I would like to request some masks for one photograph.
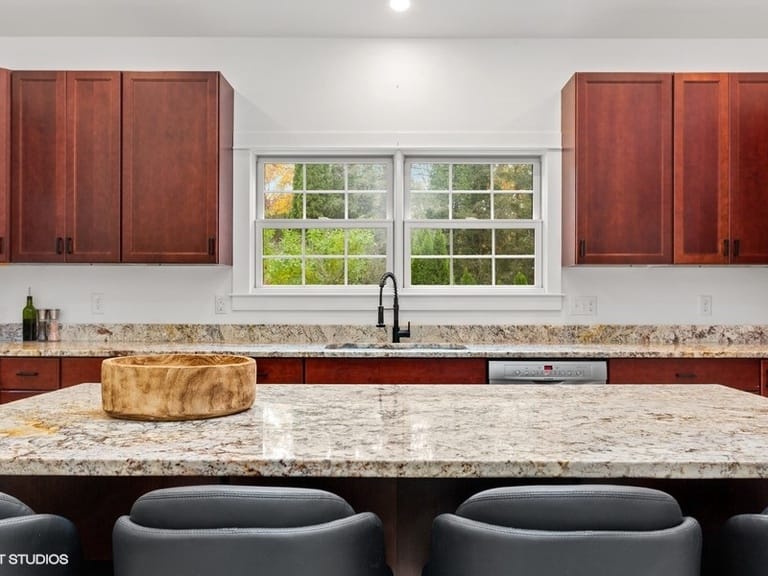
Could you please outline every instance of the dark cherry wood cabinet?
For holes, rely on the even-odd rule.
[[[12,132],[11,202],[13,239],[11,260],[17,262],[120,262],[120,72],[54,72],[12,72]]]
[[[731,240],[730,253],[732,262],[742,264],[763,264],[768,263],[768,190],[768,73],[741,73],[730,75],[730,146]]]
[[[279,384],[283,383],[292,384],[300,384],[304,382],[304,363],[302,358],[273,358],[255,357],[257,374],[257,384]]]
[[[102,361],[106,358],[100,357],[62,357],[60,360],[60,388],[68,387],[83,383],[97,383],[101,381],[101,367]]]
[[[673,179],[672,74],[634,73],[576,73],[562,90],[563,236],[563,264],[660,264],[672,262]]]
[[[729,124],[729,74],[674,74],[674,262],[686,264],[724,264],[730,261]]]
[[[59,388],[59,377],[60,364],[58,358],[23,357],[2,357],[0,361],[0,403],[8,402]]]
[[[312,384],[483,384],[487,381],[487,360],[481,358],[305,358],[305,383]]]
[[[211,72],[124,72],[123,76],[122,203],[123,262],[208,263],[231,264],[233,90],[220,73]]]
[[[10,70],[0,68],[0,262],[8,262],[10,258],[10,166],[11,104]]]
[[[720,384],[758,394],[761,394],[761,380],[762,374],[761,359],[714,358],[618,358],[608,360],[608,380],[610,384]]]

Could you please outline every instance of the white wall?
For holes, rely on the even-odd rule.
[[[475,146],[489,149],[510,142],[529,147],[559,141],[559,90],[574,71],[768,71],[768,41],[513,40],[219,39],[101,39],[0,38],[0,65],[12,69],[221,70],[236,89],[235,145],[268,148],[312,147]],[[370,312],[299,314],[236,312],[214,315],[213,296],[232,290],[232,269],[225,267],[80,265],[13,265],[0,267],[0,323],[18,322],[27,286],[32,286],[39,307],[62,307],[64,322],[261,323],[265,322],[372,323],[373,305]],[[544,322],[549,323],[692,323],[745,324],[768,323],[768,267],[599,267],[563,270],[563,312],[490,314],[409,314],[412,321],[448,323]],[[570,302],[574,296],[597,296],[596,316],[570,315]],[[697,295],[713,296],[713,314],[707,318],[697,313]],[[90,293],[104,294],[104,315],[91,314]]]

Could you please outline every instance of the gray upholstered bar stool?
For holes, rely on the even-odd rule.
[[[665,492],[638,487],[607,485],[547,485],[497,488],[481,492],[469,498],[452,514],[442,514],[433,521],[430,559],[424,570],[425,576],[699,576],[702,538],[699,524],[695,519],[683,517],[677,501]]]
[[[331,493],[315,489],[222,485],[163,488],[150,492],[136,500],[129,515],[118,518],[113,531],[113,560],[115,576],[158,576],[194,574],[198,576],[245,576],[262,575],[301,576],[392,576],[385,562],[383,532],[380,519],[371,512],[356,513],[344,499]]]
[[[768,508],[760,514],[739,514],[728,519],[723,528],[720,535],[720,557],[722,564],[721,576],[763,576],[768,573]]]
[[[77,529],[71,521],[59,515],[47,514],[37,514],[23,502],[5,493],[0,493],[0,574],[4,576],[26,575],[45,576],[75,576],[80,574],[82,569],[81,545]]]

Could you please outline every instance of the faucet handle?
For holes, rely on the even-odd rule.
[[[376,327],[380,328],[385,327],[384,318],[384,308],[381,304],[378,307],[378,315]]]
[[[411,336],[410,327],[410,321],[408,321],[407,325],[407,329],[403,330],[399,330],[399,336],[407,338]]]

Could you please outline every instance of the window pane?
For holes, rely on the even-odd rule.
[[[446,229],[416,229],[412,231],[411,240],[411,255],[449,255],[449,231]]]
[[[328,219],[344,219],[344,193],[334,194],[329,192],[325,194],[306,194],[306,203],[307,219],[314,219],[325,218]]]
[[[266,255],[300,255],[302,252],[302,229],[265,229],[263,232],[263,253]]]
[[[411,283],[414,285],[449,285],[450,281],[450,264],[448,258],[411,258]]]
[[[351,193],[349,196],[349,219],[382,219],[386,218],[386,193]]]
[[[504,230],[496,230],[496,254],[507,255],[533,255],[535,251],[535,231],[532,229],[508,229]]]
[[[496,285],[534,285],[535,281],[534,270],[534,260],[531,258],[523,259],[496,259]]]
[[[529,193],[496,193],[494,196],[494,215],[495,219],[533,219],[533,195]]]
[[[490,219],[490,194],[470,193],[454,193],[452,197],[453,201],[453,219],[460,219],[473,218],[478,219]]]
[[[344,258],[307,258],[306,263],[306,283],[312,285],[344,285],[345,281],[344,276]]]
[[[297,170],[302,171],[302,164],[284,163],[265,163],[264,168],[264,188],[265,192],[283,192],[295,190],[294,185]],[[303,188],[299,185],[299,189]]]
[[[453,241],[453,253],[457,255],[490,255],[492,252],[491,237],[491,230],[475,229],[458,229],[454,230]]]
[[[348,255],[386,255],[386,230],[382,229],[350,229],[348,232]]]
[[[344,255],[344,243],[345,235],[343,230],[339,229],[308,229],[306,232],[306,253],[312,255]]]
[[[348,167],[348,190],[387,190],[386,171],[386,165],[382,164],[350,164]]]
[[[265,218],[271,219],[278,218],[301,218],[303,210],[302,203],[303,194],[289,193],[269,193],[265,194],[265,202],[264,204]]]
[[[449,193],[423,193],[419,192],[411,194],[410,216],[414,219],[447,219],[449,216]]]
[[[412,163],[410,173],[410,190],[449,190],[449,164],[421,163]]]
[[[349,268],[348,273],[348,281],[350,285],[354,285],[377,284],[382,275],[386,272],[386,258],[349,258],[348,263]]]
[[[307,181],[306,190],[344,190],[344,164],[306,164],[306,175]]]
[[[533,163],[527,163],[525,164],[497,164],[494,168],[494,190],[518,190],[533,191]]]
[[[454,284],[459,285],[492,285],[492,280],[491,267],[492,263],[490,258],[482,259],[454,259]]]
[[[263,261],[263,281],[264,285],[298,285],[302,284],[302,262],[301,258],[265,258]]]
[[[454,164],[453,171],[452,190],[490,190],[490,176],[491,168],[489,164]]]

